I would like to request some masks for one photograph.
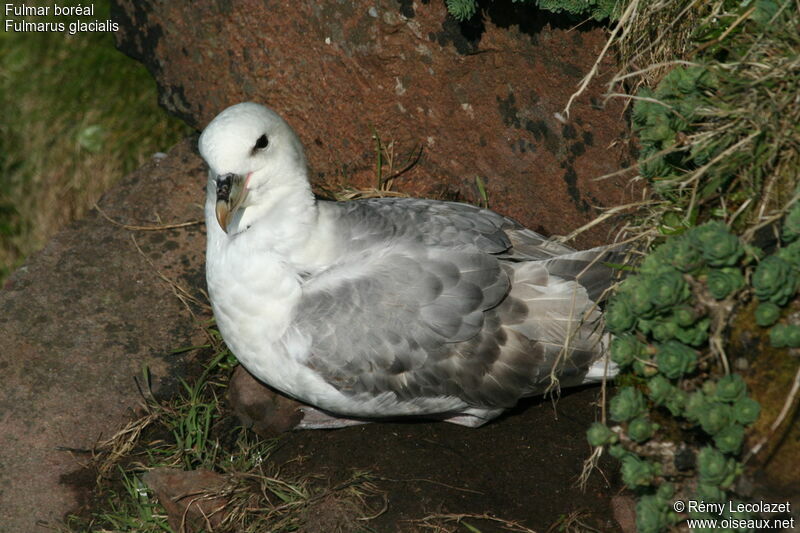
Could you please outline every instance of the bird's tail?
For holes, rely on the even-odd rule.
[[[584,378],[582,384],[590,384],[602,382],[604,379],[609,380],[613,379],[619,372],[619,366],[609,359],[609,355],[607,351],[602,357],[593,362]]]
[[[590,299],[596,302],[609,287],[624,274],[620,268],[625,262],[628,249],[625,245],[610,245],[569,253],[547,260],[543,263],[549,274],[565,279],[578,281],[587,291]]]

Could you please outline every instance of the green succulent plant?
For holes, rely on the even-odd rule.
[[[620,287],[620,291],[626,297],[632,312],[637,318],[651,318],[656,313],[656,307],[652,297],[652,288],[648,277],[644,276],[634,276],[625,280]]]
[[[664,157],[657,155],[652,155],[640,161],[638,167],[640,175],[648,179],[652,179],[669,175],[672,171],[672,169]]]
[[[672,124],[670,116],[665,113],[653,113],[646,118],[645,126],[639,130],[639,139],[646,144],[664,146],[664,144],[673,144],[677,133]]]
[[[745,280],[741,272],[738,268],[732,268],[711,269],[708,274],[707,285],[710,293],[715,299],[720,300],[729,296],[730,294],[743,288],[745,284]]]
[[[756,323],[760,326],[765,327],[773,325],[780,318],[781,312],[780,307],[770,302],[764,302],[759,304],[755,311],[755,317]]]
[[[788,347],[795,348],[800,347],[800,326],[785,324],[775,324],[770,330],[770,341],[772,346],[778,348]]]
[[[800,202],[797,202],[788,212],[783,222],[781,237],[786,242],[791,242],[797,240],[800,236]]]
[[[605,324],[607,329],[613,333],[619,335],[632,329],[636,322],[636,317],[631,309],[628,301],[623,294],[617,294],[608,304],[605,314]]]
[[[744,397],[747,392],[747,387],[740,374],[729,374],[719,379],[716,383],[713,399],[724,402],[734,402]]]
[[[624,422],[632,419],[642,414],[646,411],[646,403],[642,393],[632,386],[627,386],[620,389],[620,391],[610,400],[609,409],[611,419],[618,422]]]
[[[795,269],[800,269],[800,240],[796,240],[780,249],[777,253],[778,256],[794,266]]]
[[[659,84],[656,95],[662,98],[672,96],[679,97],[692,94],[715,85],[713,75],[709,70],[702,66],[693,66],[685,67],[681,66],[673,69],[665,76]]]
[[[647,285],[651,293],[650,298],[654,307],[658,309],[670,308],[678,304],[687,300],[690,295],[690,290],[688,285],[682,274],[677,270],[670,270],[653,277]]]
[[[694,307],[687,305],[681,305],[673,308],[672,313],[673,320],[682,328],[688,328],[697,322],[699,317],[697,312]]]
[[[613,457],[621,462],[624,458],[630,455],[636,455],[628,451],[625,447],[620,444],[614,444],[609,447],[609,454]]]
[[[667,399],[664,405],[670,412],[675,417],[682,415],[684,413],[688,399],[688,393],[680,389],[676,388],[673,395]]]
[[[640,416],[630,421],[627,428],[627,434],[633,441],[641,443],[651,438],[652,436],[659,427],[659,425],[654,423],[646,416]]]
[[[612,341],[610,347],[611,360],[622,368],[629,366],[633,363],[635,359],[643,355],[645,350],[645,345],[638,340],[634,335],[628,333],[615,337]]]
[[[661,342],[665,342],[674,338],[678,335],[678,333],[681,328],[675,321],[668,319],[663,320],[654,320],[649,325],[649,332],[656,341]]]
[[[746,397],[739,398],[732,406],[733,417],[736,422],[745,425],[751,424],[757,420],[760,413],[760,404],[754,399],[744,396]]]
[[[597,447],[615,443],[619,440],[618,435],[605,425],[599,422],[594,422],[587,432],[587,439],[591,446]]]
[[[708,404],[710,403],[707,399],[705,394],[702,390],[698,390],[691,393],[689,393],[685,407],[685,412],[686,418],[693,422],[698,422],[700,419],[701,413],[707,410]]]
[[[733,458],[728,458],[721,452],[713,447],[707,446],[702,449],[698,455],[697,462],[698,473],[700,481],[723,489],[729,488],[732,484],[736,477],[740,472],[740,467]]]
[[[698,414],[698,420],[703,430],[710,435],[716,435],[731,423],[733,416],[731,408],[729,405],[713,402],[708,402],[702,410]]]
[[[670,379],[676,379],[687,373],[691,373],[695,368],[697,360],[697,355],[695,351],[689,347],[677,341],[671,340],[660,345],[656,354],[656,361],[660,372]]]
[[[649,486],[652,482],[655,476],[659,475],[660,471],[660,465],[644,460],[633,454],[623,456],[621,470],[623,483],[627,486],[632,489]]]
[[[683,272],[692,272],[703,266],[705,262],[701,252],[695,247],[690,239],[686,237],[682,237],[677,239],[671,250],[670,262],[674,267]]]
[[[637,98],[634,103],[632,117],[635,126],[642,127],[647,124],[648,117],[655,114],[664,113],[664,106],[651,100],[655,99],[655,94],[653,90],[647,87],[643,87],[638,90]]]
[[[705,317],[690,327],[679,328],[675,334],[675,338],[682,343],[692,346],[699,346],[705,343],[708,338],[708,330],[710,323],[710,319]]]
[[[649,380],[647,385],[648,395],[655,405],[659,406],[664,404],[675,392],[677,388],[666,378],[662,375],[656,375]]]
[[[744,434],[744,426],[737,424],[731,424],[716,433],[713,437],[715,445],[721,452],[731,454],[738,454],[742,445]]]
[[[762,301],[768,301],[783,306],[796,291],[798,279],[798,275],[791,263],[775,254],[764,259],[755,270],[752,281],[756,296]]]
[[[701,482],[697,484],[696,493],[696,499],[705,501],[706,502],[721,503],[728,500],[724,491],[720,489],[717,485],[705,482]]]
[[[659,533],[667,530],[667,528],[678,521],[678,517],[670,508],[669,503],[665,502],[655,494],[646,494],[641,497],[636,505],[636,531],[639,533]]]
[[[673,416],[678,416],[683,413],[688,399],[688,394],[684,391],[676,387],[666,378],[662,375],[657,375],[648,380],[648,396],[656,406],[665,406]]]
[[[588,16],[597,21],[601,21],[610,18],[615,20],[621,14],[617,0],[516,0],[514,1],[525,1],[533,6],[555,13],[561,13],[583,17]],[[463,22],[473,17],[477,11],[478,5],[477,0],[445,0],[448,11],[456,20]]]
[[[708,264],[715,267],[731,266],[737,263],[739,259],[744,253],[744,249],[738,237],[732,234],[724,223],[717,221],[712,221],[692,229],[689,233],[689,237],[692,243],[700,252]]]

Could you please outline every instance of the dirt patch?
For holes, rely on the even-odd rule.
[[[595,419],[595,402],[599,393],[596,387],[564,393],[557,405],[557,415],[549,400],[529,399],[500,419],[482,428],[473,429],[440,422],[402,422],[370,424],[335,430],[298,431],[283,436],[271,459],[278,464],[287,463],[281,470],[288,474],[314,474],[336,479],[343,478],[355,470],[366,470],[377,478],[376,484],[389,495],[387,510],[367,525],[377,531],[414,531],[422,529],[421,520],[430,515],[465,514],[485,514],[517,522],[537,531],[545,531],[560,519],[576,512],[582,513],[582,521],[604,531],[618,531],[610,500],[621,487],[616,475],[617,468],[606,461],[600,461],[605,477],[599,472],[593,473],[585,492],[574,486],[590,450],[585,438],[586,427]],[[505,531],[500,524],[472,519],[482,532]]]

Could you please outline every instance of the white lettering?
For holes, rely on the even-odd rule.
[[[67,16],[94,16],[94,4],[89,4],[88,6],[84,6],[80,4],[76,6],[61,6],[55,5],[54,10],[56,15]]]
[[[698,501],[692,500],[688,500],[688,512],[694,512],[718,514],[722,514],[725,507],[724,503],[706,502],[703,500]]]
[[[13,4],[6,4],[5,14],[8,15],[12,14],[19,17],[24,16],[45,16],[49,14],[50,6],[28,6],[24,4],[17,6]]]

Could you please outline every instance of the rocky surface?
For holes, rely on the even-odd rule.
[[[259,381],[241,366],[237,366],[232,375],[227,390],[227,399],[230,406],[242,426],[251,430],[264,438],[270,438],[294,428],[303,418],[303,414],[299,407],[303,405],[290,398],[274,392]]]
[[[176,533],[192,533],[196,531],[212,531],[220,526],[226,516],[227,499],[213,495],[223,492],[227,481],[224,476],[205,469],[189,471],[163,467],[146,472],[142,479],[153,492],[165,509],[170,527]]]
[[[245,100],[264,102],[286,117],[299,133],[314,167],[316,185],[370,187],[376,184],[376,139],[393,147],[393,171],[401,170],[422,150],[418,163],[395,182],[396,188],[414,195],[475,201],[479,196],[476,177],[485,181],[490,205],[538,230],[564,235],[597,215],[596,206],[617,205],[633,197],[624,177],[595,182],[594,178],[619,169],[630,161],[622,139],[627,129],[619,99],[600,106],[603,84],[596,83],[574,104],[568,121],[557,118],[583,75],[591,68],[607,37],[604,29],[587,23],[573,29],[574,23],[508,0],[485,3],[484,19],[460,25],[448,17],[442,0],[360,0],[341,2],[243,0],[239,2],[167,2],[152,0],[113,0],[113,16],[122,28],[116,35],[119,49],[144,62],[158,81],[163,105],[198,129],[226,106]],[[578,242],[582,245],[606,239],[608,227],[600,227]],[[606,61],[600,71],[609,75],[614,66]],[[392,175],[385,160],[382,175]]]
[[[81,468],[90,460],[92,448],[122,427],[141,400],[139,387],[145,366],[151,372],[154,394],[171,395],[189,360],[170,351],[200,342],[203,331],[158,272],[196,294],[203,285],[204,230],[200,225],[178,230],[133,232],[112,224],[96,211],[68,227],[8,279],[0,295],[0,359],[4,385],[0,390],[0,530],[9,533],[31,533],[39,527],[54,527],[65,513],[85,504],[94,479]],[[200,218],[204,172],[191,140],[175,146],[167,158],[145,165],[104,197],[99,206],[112,218],[134,224],[147,225]]]

